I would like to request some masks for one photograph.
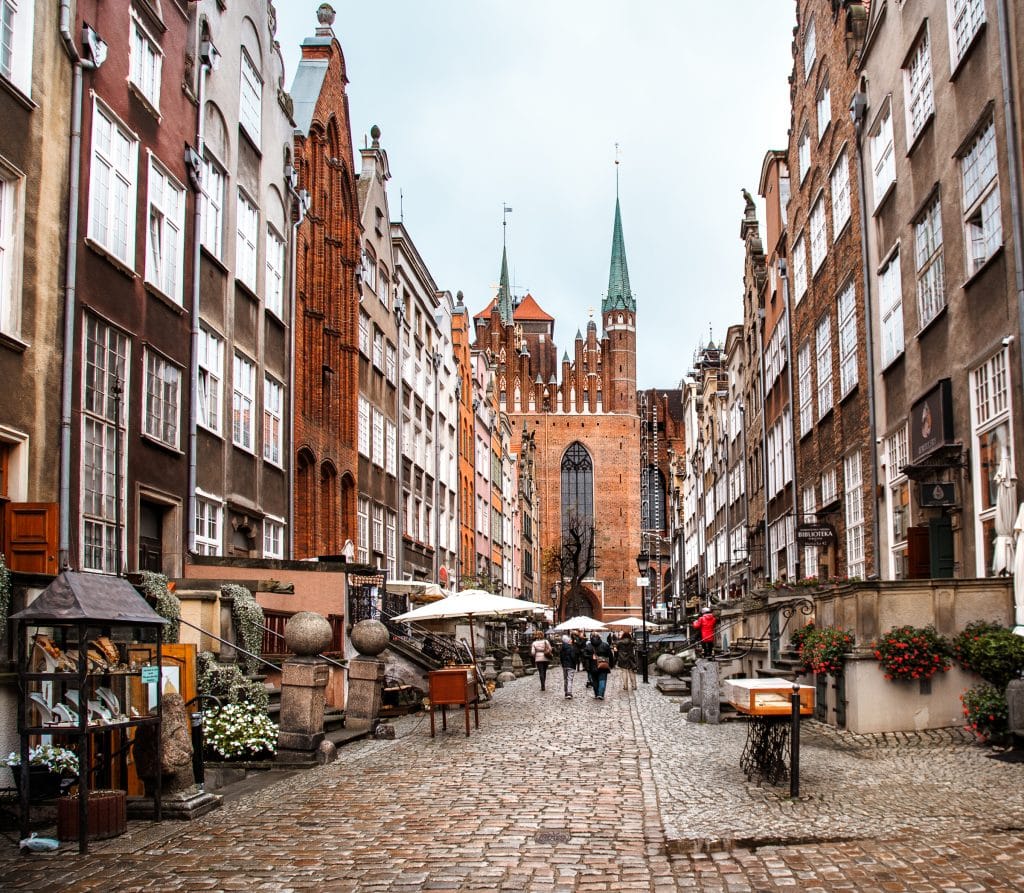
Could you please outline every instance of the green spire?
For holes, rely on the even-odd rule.
[[[511,289],[510,290],[507,260],[507,249],[503,244],[503,251],[499,284],[498,303],[498,307],[501,319],[504,324],[511,324],[513,312]]]
[[[619,199],[617,195],[616,201],[609,281],[607,292],[602,305],[602,312],[623,309],[635,313],[636,307],[631,291],[622,228]]]

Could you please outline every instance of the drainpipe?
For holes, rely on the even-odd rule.
[[[1019,173],[1020,155],[1018,146],[1013,81],[1010,64],[1011,44],[1008,24],[1010,17],[1005,0],[997,0],[997,10],[1000,53],[1000,67],[1003,86],[1004,121],[1008,161],[1009,187],[1013,233],[1015,280],[1017,299],[1019,337],[1018,352],[1022,366],[1022,380],[1024,380],[1024,246],[1021,241],[1024,236],[1024,224],[1022,220],[1022,200]]]
[[[865,173],[861,139],[863,126],[866,119],[866,95],[859,91],[854,97],[850,109],[855,131],[855,141],[858,169],[858,192],[860,208],[862,275],[864,287],[866,367],[867,372],[868,428],[871,476],[872,540],[872,579],[880,578],[880,552],[881,534],[878,507],[878,465],[879,455],[877,437],[876,402],[873,343],[873,318],[867,234],[868,230],[865,189]]]
[[[64,353],[62,375],[61,450],[59,492],[59,563],[61,570],[70,567],[70,508],[71,438],[76,302],[78,224],[79,220],[82,109],[83,93],[83,70],[94,70],[98,67],[94,62],[82,58],[78,52],[71,34],[71,19],[70,0],[60,0],[59,23],[61,38],[72,65],[72,90],[69,153],[69,185],[66,252],[64,311]]]
[[[197,456],[197,438],[199,395],[199,368],[200,314],[201,302],[200,287],[202,228],[202,210],[205,185],[202,180],[205,143],[205,126],[204,114],[206,78],[212,68],[208,62],[202,62],[199,71],[197,89],[197,113],[196,146],[193,162],[196,169],[198,187],[195,191],[192,270],[193,306],[191,332],[190,383],[191,391],[189,417],[188,502],[187,535],[187,548],[190,553],[195,553],[196,520]]]

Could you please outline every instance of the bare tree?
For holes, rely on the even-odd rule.
[[[562,606],[574,606],[573,610],[565,614],[579,613],[578,606],[586,602],[580,594],[583,580],[593,576],[596,570],[595,525],[575,510],[570,510],[563,521],[561,543],[547,550],[544,557],[544,568],[546,572],[555,576],[565,585],[561,602]]]

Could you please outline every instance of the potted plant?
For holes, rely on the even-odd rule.
[[[842,672],[844,655],[851,650],[855,639],[851,632],[832,627],[812,628],[804,638],[800,652],[806,671],[818,675],[832,674],[837,675]]]
[[[70,782],[79,773],[79,762],[76,753],[70,749],[50,744],[41,744],[30,749],[29,756],[30,799],[36,800],[53,798],[59,794],[64,781]],[[21,754],[12,751],[3,761],[6,766],[11,769],[15,784],[20,792],[21,778]]]
[[[249,761],[272,757],[276,750],[278,727],[258,705],[243,701],[210,708],[204,713],[203,722],[204,744],[207,758],[216,761]]]
[[[986,744],[999,743],[1007,736],[1009,714],[1007,701],[1002,691],[986,682],[973,687],[961,695],[961,700],[968,730],[974,733],[981,742]]]
[[[892,629],[875,643],[874,657],[881,663],[887,680],[927,680],[937,673],[946,671],[950,668],[949,647],[945,639],[938,635],[933,627],[921,628],[906,625]]]

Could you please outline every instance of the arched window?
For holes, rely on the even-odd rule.
[[[665,530],[666,511],[664,478],[659,469],[653,465],[641,472],[645,479],[647,498],[646,504],[642,506],[642,525],[645,530],[660,531]]]
[[[570,525],[577,523],[576,518],[587,528],[592,528],[594,521],[593,485],[593,464],[590,455],[581,443],[575,441],[564,453],[561,465],[561,515],[563,536],[569,531]]]

